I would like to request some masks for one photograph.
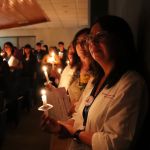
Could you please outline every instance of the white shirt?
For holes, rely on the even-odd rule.
[[[138,73],[130,71],[123,75],[119,81],[112,87],[108,89],[105,87],[99,94],[95,99],[89,110],[85,131],[94,132],[92,139],[92,147],[88,146],[84,144],[78,144],[74,140],[70,147],[70,150],[127,150],[132,140],[135,133],[135,128],[141,125],[147,111],[148,94],[146,86],[144,80],[140,77]],[[85,101],[83,101],[80,106],[76,115],[75,122],[75,127],[77,128],[82,125],[83,121],[82,112],[85,105]],[[82,119],[82,121],[78,119],[77,118]]]
[[[65,87],[65,88],[67,92],[68,86],[69,88],[70,82],[71,82],[76,69],[75,67],[71,68],[70,65],[67,65],[63,71],[61,75],[60,81],[58,87]]]
[[[11,56],[8,61],[9,68],[10,67],[15,67],[19,64],[19,60],[12,55]]]

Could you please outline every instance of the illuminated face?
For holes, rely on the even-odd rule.
[[[107,35],[107,33],[101,29],[100,25],[98,23],[94,25],[91,29],[91,34],[89,36],[88,40],[89,50],[92,56],[100,65],[106,62],[109,58],[108,48],[107,50],[105,39]]]
[[[30,53],[30,49],[28,48],[24,48],[25,53],[28,54]]]
[[[62,44],[58,44],[59,50],[62,51],[64,50],[64,45]]]
[[[4,47],[4,49],[8,56],[11,55],[12,51],[11,47],[9,45],[5,44]]]
[[[76,49],[77,53],[80,58],[85,58],[83,57],[89,56],[89,52],[88,47],[86,42],[87,40],[87,34],[83,34],[79,36],[76,42]]]

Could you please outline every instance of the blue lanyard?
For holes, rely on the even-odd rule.
[[[93,98],[92,102],[88,105],[85,106],[83,110],[82,114],[84,121],[83,122],[83,126],[85,126],[87,121],[88,113],[90,108],[98,94],[100,93],[105,86],[107,82],[107,80],[105,81],[101,87],[96,95],[95,94],[100,81],[99,79],[98,82],[96,82],[92,91],[89,97],[90,99],[90,97]]]

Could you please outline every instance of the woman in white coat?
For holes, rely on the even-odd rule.
[[[136,67],[137,63],[135,59],[135,50],[132,33],[128,25],[122,18],[108,15],[100,18],[91,28],[91,33],[87,41],[91,55],[99,64],[103,70],[103,74],[97,78],[94,86],[92,91],[88,93],[89,97],[81,103],[72,124],[65,122],[55,121],[50,118],[43,118],[42,129],[47,130],[53,133],[62,133],[62,129],[63,130],[67,131],[73,139],[69,149],[72,150],[128,150],[132,145],[136,138],[144,120],[147,109],[147,105],[148,97],[147,88],[144,80],[141,76],[137,71]]]

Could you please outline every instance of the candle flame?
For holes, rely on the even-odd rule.
[[[46,94],[46,90],[44,89],[42,89],[41,92],[42,95],[45,95]]]
[[[69,62],[70,63],[68,59],[66,62],[69,66]]]
[[[62,69],[60,68],[58,68],[57,71],[59,74],[61,73]]]
[[[48,57],[48,62],[51,63],[55,62],[55,58],[54,57],[50,57],[49,59]]]
[[[2,56],[6,53],[3,52],[1,52],[0,55]]]
[[[55,55],[54,51],[53,53],[52,51],[51,56],[54,57]]]

